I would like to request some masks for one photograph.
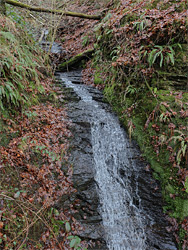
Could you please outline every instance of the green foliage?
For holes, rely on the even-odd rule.
[[[67,239],[71,240],[70,243],[70,247],[77,250],[81,250],[82,249],[80,245],[81,241],[81,239],[77,236],[68,236]],[[85,247],[83,250],[87,250]]]
[[[156,45],[151,49],[150,50],[150,46],[145,47],[143,46],[140,47],[140,57],[144,60],[146,57],[149,64],[149,67],[152,67],[156,62],[160,62],[159,63],[160,68],[166,64],[167,66],[170,62],[173,66],[175,64],[175,60],[176,50],[177,52],[181,50],[182,50],[182,48],[181,44],[178,43],[176,44],[162,46],[160,45]]]
[[[188,192],[188,177],[187,175],[185,182],[185,187],[187,194]]]
[[[107,97],[109,102],[112,103],[116,97],[114,96],[115,92],[115,88],[117,87],[116,82],[112,82],[110,83],[109,83],[107,87],[106,87],[104,91],[105,97]]]
[[[112,14],[110,12],[106,15],[105,16],[102,21],[104,23],[108,22],[112,16]]]
[[[162,67],[166,59],[166,62],[168,65],[170,61],[174,66],[175,60],[175,56],[174,58],[175,52],[172,47],[173,46],[163,46],[155,45],[153,50],[148,54],[148,63],[151,68],[159,57],[159,63],[160,67]],[[148,52],[146,50],[144,56],[146,56]]]
[[[185,156],[187,151],[188,151],[188,141],[185,134],[181,131],[175,130],[176,135],[171,137],[170,140],[171,141],[173,141],[173,143],[176,149],[176,157],[178,165],[180,166],[180,164],[182,160]]]
[[[134,87],[133,85],[129,85],[126,90],[126,94],[134,95],[135,94],[139,91],[138,88]]]
[[[115,61],[117,59],[121,49],[121,46],[116,46],[118,47],[114,47],[111,52],[110,55],[110,56],[112,59],[112,61]]]
[[[137,31],[141,31],[142,32],[147,26],[147,21],[145,20],[143,20],[139,22],[137,21],[134,22],[133,27],[136,28]]]
[[[90,40],[89,41],[89,37],[88,36],[84,36],[82,39],[82,46],[84,47],[88,45]]]
[[[2,21],[6,22],[6,26],[0,26],[0,40],[1,44],[0,53],[0,76],[1,80],[0,91],[0,106],[1,110],[8,110],[12,112],[17,109],[22,109],[25,105],[28,106],[31,102],[34,97],[31,93],[32,91],[36,93],[42,93],[44,90],[40,84],[39,77],[37,70],[42,64],[43,60],[41,50],[36,48],[36,46],[32,39],[28,37],[27,32],[25,32],[23,28],[17,25],[8,18],[2,17]],[[22,20],[21,17],[17,19]]]

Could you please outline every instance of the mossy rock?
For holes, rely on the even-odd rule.
[[[82,61],[82,60],[86,60],[89,59],[94,51],[94,49],[89,49],[73,57],[69,60],[60,64],[58,68],[60,70],[67,70],[67,69],[72,67],[76,65]]]
[[[162,67],[163,68],[159,68],[159,66],[155,65],[156,71],[156,73],[152,80],[152,86],[157,86],[157,88],[159,88],[171,90],[186,90],[187,88],[187,82],[188,74],[187,70],[188,60],[187,53],[188,55],[188,47],[185,43],[180,45],[182,49],[183,50],[180,50],[176,51],[175,57],[175,61],[174,65],[170,64]]]

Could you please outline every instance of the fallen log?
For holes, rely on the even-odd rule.
[[[90,57],[94,51],[94,49],[89,49],[73,57],[69,60],[60,64],[58,68],[58,70],[65,70],[73,66],[79,62],[84,59],[86,59],[90,58]]]
[[[5,0],[6,3],[17,7],[24,8],[28,10],[38,12],[51,13],[55,14],[60,15],[70,16],[83,18],[88,19],[100,20],[101,18],[101,16],[99,15],[89,15],[81,13],[74,12],[68,11],[59,10],[53,9],[48,9],[40,7],[36,7],[25,4],[14,0]]]

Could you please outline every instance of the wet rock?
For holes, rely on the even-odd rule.
[[[97,209],[97,207],[99,203],[98,195],[96,189],[95,182],[93,182],[87,185],[88,189],[86,189],[81,192],[80,191],[80,195],[78,195],[81,200],[86,201],[91,205],[92,210]]]
[[[69,116],[73,123],[72,132],[74,134],[74,138],[71,143],[72,151],[71,155],[71,160],[74,166],[73,176],[74,184],[77,190],[73,199],[79,199],[80,203],[77,208],[78,212],[75,216],[81,223],[84,227],[83,231],[80,235],[82,238],[95,240],[95,242],[100,241],[102,245],[99,245],[91,249],[107,249],[104,243],[104,229],[101,221],[102,219],[99,212],[100,208],[100,204],[98,194],[98,187],[95,181],[95,175],[92,145],[91,138],[91,117],[93,113],[92,107],[85,107],[86,104],[70,89],[67,92],[69,96],[69,101],[68,106],[69,112]],[[127,149],[132,153],[128,156],[136,167],[134,172],[128,175],[125,170],[129,167],[122,165],[118,172],[123,182],[120,184],[126,186],[126,181],[128,181],[132,187],[134,196],[133,203],[138,206],[142,205],[142,215],[146,222],[144,222],[147,240],[147,250],[154,250],[158,249],[165,250],[173,250],[177,249],[174,239],[172,234],[169,233],[165,230],[168,225],[162,210],[162,205],[163,205],[159,183],[152,178],[152,173],[148,171],[145,171],[147,163],[142,160],[137,144],[133,141],[132,144],[127,143]],[[100,91],[87,86],[87,89],[92,96],[92,99],[100,103],[100,107],[107,111],[112,111],[108,104],[103,103],[103,97]],[[66,73],[66,76],[73,79],[77,85],[82,83],[79,81],[80,71]],[[111,171],[113,161],[113,157],[109,156],[107,159],[106,163],[109,167],[109,172],[112,178],[113,176],[113,171]],[[105,129],[107,125],[105,119],[100,122],[100,129]],[[66,205],[71,200],[64,197],[64,204]]]
[[[93,224],[84,224],[84,222],[82,222],[82,224],[84,228],[83,232],[81,234],[80,232],[80,237],[85,238],[97,240],[102,240],[104,236],[103,229],[104,228],[102,228],[100,223],[95,223],[95,225]]]
[[[104,239],[104,230],[101,222],[102,219],[98,211],[99,202],[99,198],[97,192],[96,185],[94,177],[94,165],[92,153],[91,136],[91,124],[87,120],[87,115],[88,114],[84,115],[81,107],[80,109],[74,101],[73,105],[69,102],[69,116],[71,119],[73,124],[71,129],[73,134],[74,134],[74,138],[71,143],[71,159],[70,159],[74,166],[73,173],[73,179],[75,188],[77,189],[76,198],[80,200],[80,204],[77,208],[78,212],[73,216],[80,222],[84,229],[79,236],[84,239],[91,240],[95,241],[96,246],[91,249],[106,249]],[[71,99],[72,103],[73,101],[72,97]],[[97,243],[99,240],[99,246]],[[83,116],[85,116],[85,120]]]
[[[41,48],[48,52],[50,48],[50,52],[53,54],[65,55],[68,53],[64,50],[63,50],[61,45],[55,42],[52,43],[44,40],[40,42],[40,46],[43,47]]]
[[[131,151],[133,158],[133,162],[137,167],[137,171],[136,175],[138,176],[137,180],[138,186],[138,193],[141,199],[141,206],[143,207],[145,219],[146,225],[147,223],[146,230],[148,247],[147,250],[153,250],[157,249],[166,250],[176,250],[177,248],[173,234],[167,232],[166,227],[170,226],[163,213],[162,206],[164,205],[163,203],[161,190],[159,182],[152,177],[152,170],[148,171],[145,171],[146,167],[148,163],[142,159],[140,161],[140,155],[139,148],[136,142],[132,140]]]

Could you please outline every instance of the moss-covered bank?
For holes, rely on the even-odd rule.
[[[113,9],[95,30],[96,33],[95,56],[91,64],[95,72],[94,80],[95,84],[104,88],[105,97],[112,105],[127,129],[129,136],[136,139],[144,155],[154,171],[153,176],[161,182],[162,191],[164,200],[164,212],[171,216],[172,228],[177,236],[177,240],[179,244],[179,249],[188,249],[188,243],[188,130],[188,116],[187,65],[188,61],[187,54],[188,50],[186,42],[187,37],[186,32],[187,25],[185,21],[184,8],[186,4],[184,1],[178,1],[176,8],[172,0],[166,8],[159,0],[153,2],[157,7],[149,5],[147,1],[142,1],[142,8],[138,10],[139,3],[135,3],[131,5],[121,3],[117,9]],[[131,10],[134,11],[134,15],[131,14]]]

